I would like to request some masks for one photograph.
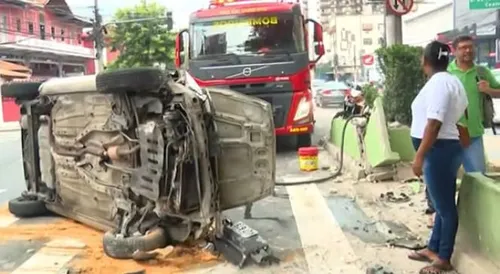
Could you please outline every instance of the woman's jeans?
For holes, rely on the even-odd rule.
[[[486,169],[485,160],[485,156],[482,136],[478,137],[471,138],[471,142],[470,146],[463,150],[463,165],[465,172],[469,173],[472,172],[478,172],[485,173]],[[434,207],[429,197],[428,191],[426,188],[427,209],[425,214],[431,214],[435,212]]]
[[[453,252],[456,234],[458,227],[458,214],[455,200],[456,190],[456,183],[457,173],[462,161],[463,154],[461,145],[458,140],[450,140],[438,139],[424,157],[423,170],[424,180],[428,190],[429,197],[436,211],[436,216],[430,239],[428,245],[428,249],[438,254],[441,259],[450,260]],[[422,139],[412,138],[413,144],[417,151]]]

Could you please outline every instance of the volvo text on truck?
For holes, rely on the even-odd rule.
[[[208,9],[199,10],[191,14],[188,28],[179,32],[176,39],[175,61],[177,66],[186,68],[200,86],[226,88],[257,97],[269,102],[273,108],[273,114],[276,136],[290,136],[298,147],[311,145],[311,135],[314,129],[314,121],[310,71],[318,60],[324,55],[324,49],[321,25],[313,20],[304,18],[299,3],[287,1],[212,0]],[[307,26],[312,26],[313,38],[314,56],[309,55],[308,30]]]

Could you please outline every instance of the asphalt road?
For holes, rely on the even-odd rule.
[[[2,132],[0,134],[0,204],[4,204],[10,199],[17,197],[25,188],[21,154],[21,144],[20,133],[16,131]]]

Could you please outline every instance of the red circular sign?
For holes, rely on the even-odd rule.
[[[373,65],[375,60],[374,61],[374,56],[369,54],[365,55],[363,55],[361,59],[362,59],[362,64],[366,66],[370,66]]]
[[[387,8],[395,15],[397,15],[401,16],[409,13],[412,9],[414,4],[414,0],[385,0]]]

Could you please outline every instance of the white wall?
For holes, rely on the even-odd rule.
[[[454,29],[453,28],[453,0],[445,0],[443,1],[437,1],[433,4],[420,4],[415,11],[407,15],[403,16],[403,43],[415,46],[424,46],[436,38],[436,34]]]

